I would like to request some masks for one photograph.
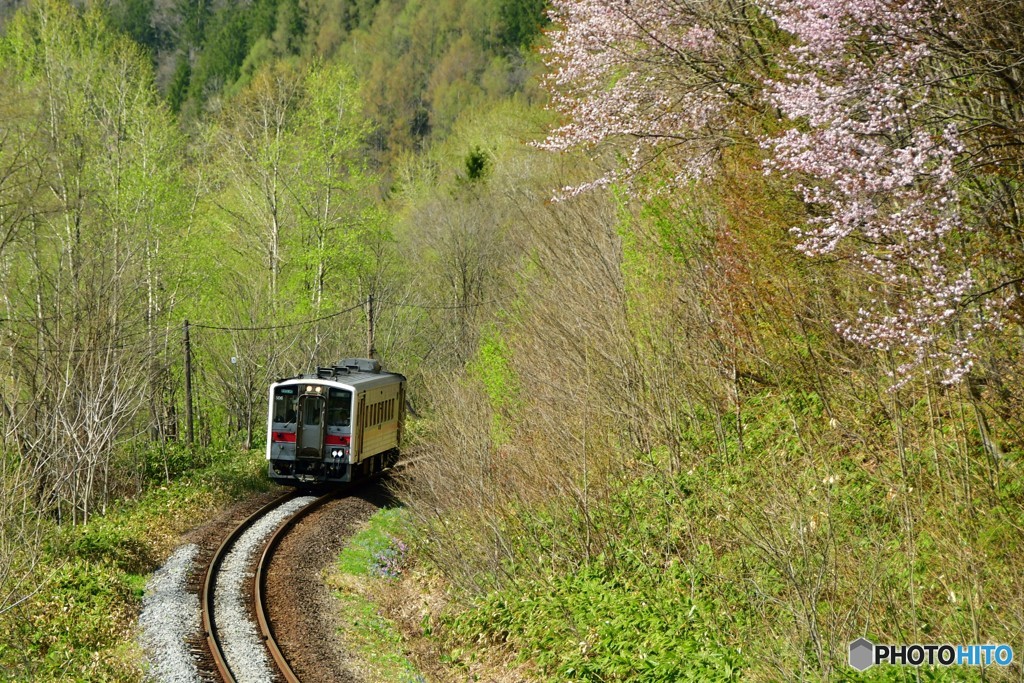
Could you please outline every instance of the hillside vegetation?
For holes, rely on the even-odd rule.
[[[50,582],[50,536],[102,522],[107,511],[220,459],[220,448],[260,448],[266,386],[275,378],[373,349],[386,366],[409,375],[418,467],[398,483],[412,519],[411,555],[443,584],[449,607],[423,623],[457,667],[496,653],[513,653],[540,680],[1019,680],[1022,664],[984,669],[877,667],[858,675],[845,663],[849,641],[1019,644],[1024,624],[1024,501],[1021,330],[1024,15],[1016,4],[951,0],[802,3],[794,1],[534,0],[258,0],[249,4],[126,0],[79,10],[61,0],[35,0],[5,19],[0,47],[0,399],[0,623],[25,623],[0,650],[0,666],[23,671],[19,648],[40,654],[25,677],[136,680],[141,674],[110,632],[88,646],[107,655],[92,659],[55,637],[54,614],[24,622],[34,585]],[[189,333],[193,365],[194,444],[187,444],[183,335]]]

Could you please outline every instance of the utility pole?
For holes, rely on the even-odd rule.
[[[368,295],[367,304],[367,357],[371,359],[375,359],[376,353],[374,331],[374,298],[372,293]]]
[[[193,419],[192,383],[191,354],[191,349],[189,327],[189,323],[187,319],[184,322],[184,363],[185,377],[184,382],[186,406],[186,436],[187,444],[190,449],[193,447],[194,440]]]

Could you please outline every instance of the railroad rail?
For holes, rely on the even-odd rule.
[[[202,618],[202,626],[214,665],[224,683],[236,683],[236,678],[225,656],[217,626],[214,606],[217,576],[224,559],[241,536],[260,519],[273,510],[302,494],[297,491],[292,491],[277,498],[255,512],[238,525],[219,546],[208,568],[202,588],[200,599]],[[299,683],[277,644],[272,627],[266,615],[265,594],[264,586],[267,564],[281,538],[302,518],[336,497],[337,491],[322,496],[297,510],[279,525],[265,545],[257,566],[253,605],[260,631],[274,663],[286,683]]]
[[[267,573],[271,558],[283,538],[305,517],[358,486],[377,480],[392,473],[415,465],[417,458],[407,461],[403,461],[388,469],[378,472],[359,482],[337,488],[298,509],[280,523],[265,542],[256,567],[252,598],[252,605],[256,618],[259,633],[282,680],[286,683],[300,683],[277,642],[266,604],[266,591]],[[262,507],[244,520],[225,538],[216,551],[209,565],[202,585],[200,599],[202,627],[214,666],[224,683],[236,683],[236,678],[226,658],[217,626],[214,606],[217,576],[225,558],[245,532],[264,516],[291,500],[305,494],[300,490],[293,490],[280,496]]]
[[[267,615],[266,594],[266,578],[270,560],[280,541],[300,520],[329,501],[335,499],[335,494],[331,493],[320,497],[308,505],[297,511],[286,520],[275,530],[266,544],[257,566],[254,584],[255,594],[255,611],[260,632],[275,664],[286,683],[301,683],[294,673],[276,641],[272,625]]]

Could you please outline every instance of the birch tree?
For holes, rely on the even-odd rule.
[[[8,280],[11,309],[23,321],[11,345],[15,441],[33,471],[43,506],[54,510],[59,518],[83,522],[118,484],[111,468],[119,443],[144,429],[138,419],[149,390],[147,352],[155,344],[154,300],[159,289],[158,234],[174,228],[174,205],[161,203],[161,190],[177,195],[172,178],[180,152],[172,124],[153,86],[147,58],[136,45],[110,31],[98,11],[81,12],[56,0],[35,4],[12,20],[3,44],[4,64],[27,84],[23,95],[37,114],[37,154],[45,190],[35,203],[29,236],[19,243],[19,259]]]

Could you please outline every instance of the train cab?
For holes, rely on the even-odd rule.
[[[316,373],[278,380],[271,385],[269,395],[267,453],[269,477],[279,483],[297,485],[332,482],[349,482],[390,466],[397,460],[404,420],[405,377],[396,373],[382,372],[377,361],[365,359],[345,359],[335,366],[317,368]]]

